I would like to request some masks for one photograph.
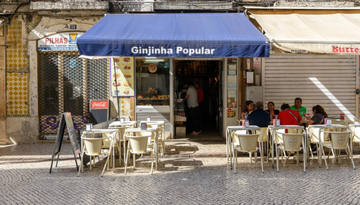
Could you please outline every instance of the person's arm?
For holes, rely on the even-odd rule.
[[[298,124],[301,125],[303,124],[303,121],[300,114],[297,112]]]
[[[241,119],[245,119],[245,112],[242,112],[241,115]]]
[[[303,124],[303,120],[302,119],[299,121],[299,125],[302,125]]]
[[[189,98],[189,94],[187,93],[185,97],[187,100]]]
[[[315,121],[311,120],[310,120],[306,123],[306,127],[308,127],[310,125],[314,124]]]

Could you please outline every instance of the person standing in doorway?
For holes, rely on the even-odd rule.
[[[189,113],[187,121],[189,129],[191,130],[190,134],[200,134],[202,131],[199,124],[200,108],[198,102],[198,96],[197,91],[194,86],[192,82],[189,82],[188,85],[187,93],[186,94],[187,104],[189,109]]]
[[[306,108],[302,106],[302,99],[298,97],[296,99],[295,97],[294,103],[295,104],[290,107],[291,110],[295,110],[298,111],[299,115],[300,113],[300,115],[302,119],[305,113],[306,115]]]
[[[197,80],[195,80],[194,83],[194,87],[196,88],[198,97],[197,98],[199,106],[199,127],[201,131],[203,124],[202,126],[203,121],[202,121],[203,119],[202,118],[204,111],[203,101],[204,97],[204,93]]]

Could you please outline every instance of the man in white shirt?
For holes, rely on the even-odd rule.
[[[188,84],[188,89],[186,94],[187,104],[189,109],[189,113],[187,117],[187,123],[190,130],[191,131],[190,134],[199,134],[203,131],[201,130],[200,129],[200,120],[199,122],[200,108],[198,102],[197,90],[195,88],[193,83],[191,82],[189,83]]]

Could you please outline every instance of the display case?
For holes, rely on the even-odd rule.
[[[170,119],[170,115],[171,111],[170,106],[170,88],[169,59],[158,59],[152,58],[150,59],[135,59],[136,77],[136,95],[135,93],[136,100],[135,113],[136,117],[136,121],[146,121],[150,117],[152,121],[165,121],[165,131],[169,131],[173,129]]]
[[[136,62],[136,105],[147,106],[169,106],[170,102],[169,67],[169,61],[166,59],[137,59]]]
[[[186,105],[186,100],[184,99],[175,99],[175,136],[186,136],[186,110],[185,110],[187,106]]]

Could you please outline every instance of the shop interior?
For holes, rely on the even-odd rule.
[[[222,94],[220,88],[220,84],[222,65],[223,62],[219,60],[174,60],[174,66],[175,78],[174,82],[175,102],[175,138],[180,138],[186,134],[186,137],[191,137],[190,133],[189,126],[186,122],[187,105],[185,99],[187,88],[187,83],[197,81],[204,94],[203,102],[200,104],[201,112],[202,136],[206,136],[206,138],[216,137],[220,136],[219,132],[220,132],[222,120],[219,113],[219,104],[222,104]]]

